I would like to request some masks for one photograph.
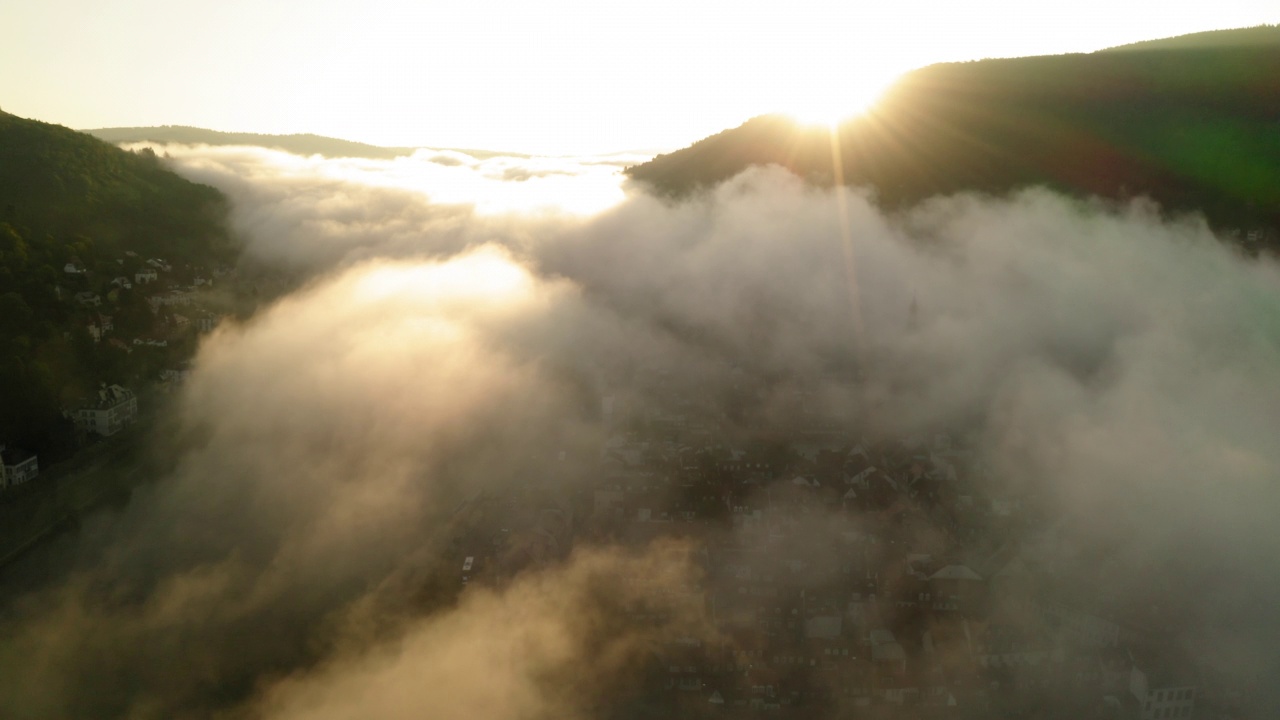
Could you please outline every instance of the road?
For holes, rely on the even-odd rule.
[[[31,548],[60,529],[76,522],[85,513],[112,496],[127,493],[145,478],[144,441],[151,428],[140,422],[124,431],[85,450],[69,460],[45,470],[33,481],[32,487],[0,501],[0,568],[7,566]]]

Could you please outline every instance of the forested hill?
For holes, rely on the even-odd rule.
[[[969,190],[999,193],[1029,185],[1045,185],[1074,194],[1120,198],[1145,193],[1173,210],[1202,210],[1213,222],[1231,226],[1280,226],[1280,26],[1199,34],[1085,54],[988,60],[934,65],[906,74],[872,112],[843,124],[835,134],[845,183],[874,186],[882,202],[894,207],[938,194]],[[830,130],[800,127],[782,117],[765,116],[629,170],[630,176],[667,194],[679,195],[719,182],[754,164],[779,164],[817,183],[829,184],[836,178]]]
[[[0,111],[0,220],[19,231],[28,242],[48,251],[47,261],[59,268],[73,252],[114,257],[125,250],[175,259],[206,259],[231,253],[224,224],[225,200],[216,189],[187,181],[164,167],[152,153],[130,153],[90,136],[56,125],[20,118]]]
[[[152,153],[131,153],[74,130],[0,113],[0,442],[55,456],[66,453],[67,434],[60,407],[106,382],[129,382],[138,371],[136,353],[126,362],[105,354],[106,341],[96,345],[85,332],[90,325],[101,328],[109,315],[120,332],[149,332],[155,319],[140,294],[111,284],[114,278],[133,278],[147,258],[161,258],[175,268],[232,264],[236,253],[225,226],[226,202],[217,190],[185,180],[164,167]],[[91,307],[74,299],[76,292],[98,297]]]

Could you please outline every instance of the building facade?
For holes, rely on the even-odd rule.
[[[5,445],[0,445],[0,488],[14,487],[34,479],[38,474],[38,463],[37,456],[6,449]]]
[[[87,431],[96,433],[102,436],[111,436],[133,423],[137,417],[137,399],[133,391],[118,385],[111,385],[100,390],[95,398],[75,411],[73,419],[77,426]]]

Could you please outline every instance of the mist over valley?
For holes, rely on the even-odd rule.
[[[4,114],[3,140],[31,179],[0,183],[4,374],[13,421],[0,426],[64,464],[1,496],[0,715],[6,718],[741,718],[1268,718],[1277,706],[1280,483],[1280,269],[1273,255],[1277,158],[1258,128],[1277,119],[1273,98],[1235,107],[1252,86],[1169,121],[1178,126],[1111,174],[1055,176],[1088,132],[1140,132],[1060,88],[1089,84],[1073,74],[1045,96],[1096,121],[1094,125],[1031,124],[1007,145],[957,143],[958,154],[907,152],[980,123],[940,99],[898,147],[884,139],[899,129],[807,131],[766,117],[671,154],[546,155],[338,144],[317,136],[211,135],[193,128],[94,130],[121,147]],[[83,411],[108,405],[114,387],[140,401],[122,435],[98,438]],[[1210,148],[1262,168],[1234,185],[1217,162],[1174,163]],[[1229,117],[1239,132],[1178,154]],[[1003,161],[1024,142],[1046,146],[1014,171]],[[991,71],[929,67],[909,81]],[[151,205],[173,207],[189,204],[147,226]],[[81,491],[111,473],[109,493]]]

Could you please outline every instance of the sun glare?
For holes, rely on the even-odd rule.
[[[797,98],[790,102],[786,114],[801,124],[833,128],[845,121],[860,116],[873,108],[894,80],[867,76],[854,78],[855,82],[828,89],[808,97]]]
[[[372,268],[357,280],[356,296],[367,301],[382,301],[393,296],[416,302],[439,303],[460,302],[506,302],[521,296],[531,288],[531,279],[526,271],[499,250],[486,248],[442,263],[404,264],[389,264]]]

